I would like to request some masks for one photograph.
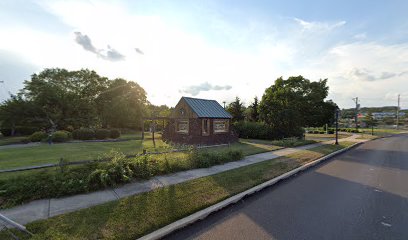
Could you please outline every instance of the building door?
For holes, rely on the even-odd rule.
[[[202,119],[202,135],[204,136],[208,136],[210,131],[210,120],[208,119]]]

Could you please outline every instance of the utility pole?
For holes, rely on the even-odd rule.
[[[397,112],[396,127],[397,131],[399,128],[399,117],[400,103],[400,94],[398,94],[398,99]]]
[[[225,110],[225,107],[226,101],[223,101],[223,104]]]
[[[358,114],[359,108],[358,97],[354,98],[351,100],[355,101],[356,106],[355,109],[355,126],[357,131],[358,129]]]
[[[335,144],[337,145],[339,144],[338,141],[338,121],[339,113],[339,109],[336,109],[335,116],[336,123],[335,128],[336,126],[335,132],[336,130],[335,135],[336,133],[335,138],[336,136],[335,140]]]

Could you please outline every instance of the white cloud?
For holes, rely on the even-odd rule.
[[[406,61],[408,54],[408,44],[401,44],[387,45],[374,42],[356,42],[347,44],[341,44],[332,48],[323,56],[316,60],[306,68],[300,69],[312,78],[323,77],[329,78],[330,92],[330,97],[332,98],[342,106],[352,106],[351,98],[358,96],[362,102],[362,106],[370,106],[395,105],[395,102],[390,100],[387,96],[387,93],[396,93],[406,91],[406,69],[408,69],[408,61]]]
[[[346,25],[346,21],[340,21],[333,23],[323,22],[313,21],[309,22],[298,18],[294,18],[295,21],[302,27],[304,31],[330,31],[342,26]]]
[[[356,40],[361,41],[366,39],[367,37],[366,33],[360,33],[355,35],[352,37]]]
[[[300,19],[295,19],[296,25],[290,20],[288,29],[284,26],[268,28],[254,21],[250,25],[250,29],[243,30],[216,20],[210,24],[220,24],[219,28],[232,38],[237,38],[237,46],[226,48],[210,42],[202,36],[187,31],[156,15],[135,15],[118,2],[49,1],[41,3],[43,7],[63,21],[72,31],[56,34],[22,26],[1,26],[0,50],[4,49],[25,57],[28,61],[41,69],[47,67],[60,67],[70,69],[90,68],[95,70],[101,75],[112,78],[121,77],[138,82],[148,93],[148,98],[152,103],[174,105],[185,90],[191,90],[191,86],[201,87],[206,82],[208,91],[195,91],[198,97],[215,99],[219,101],[233,101],[236,95],[248,103],[256,96],[261,97],[265,89],[273,84],[274,80],[281,76],[285,78],[294,75],[302,75],[312,80],[329,77],[330,97],[343,106],[352,106],[351,97],[360,96],[363,102],[378,105],[386,97],[386,93],[395,93],[407,88],[404,83],[408,67],[408,44],[387,45],[374,42],[364,42],[364,36],[355,35],[351,43],[336,44],[340,40],[331,38],[331,34],[348,27],[345,21],[331,22],[310,22]],[[102,47],[110,45],[118,52],[127,57],[122,61],[107,61],[88,52],[75,42],[75,32],[86,33],[92,40],[92,46]],[[219,88],[213,86],[233,86],[229,91],[213,91]],[[255,33],[258,38],[252,38]]]

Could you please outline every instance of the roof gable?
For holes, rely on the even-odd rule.
[[[190,107],[197,115],[200,118],[232,118],[231,114],[226,111],[217,101],[213,100],[202,99],[186,97],[182,97],[185,101]]]

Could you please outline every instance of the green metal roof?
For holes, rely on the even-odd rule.
[[[186,97],[182,97],[191,108],[197,115],[200,118],[232,118],[231,114],[226,111],[217,101],[213,100],[201,99]]]

